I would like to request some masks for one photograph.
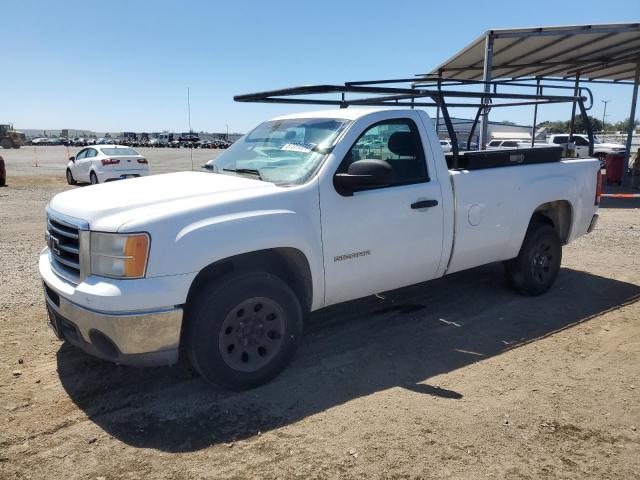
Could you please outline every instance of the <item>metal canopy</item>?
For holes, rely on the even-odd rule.
[[[632,100],[627,135],[623,173],[623,183],[627,184],[629,180],[628,171],[635,117],[635,113],[640,77],[640,23],[622,23],[614,24],[563,26],[516,29],[490,30],[445,62],[426,74],[424,78],[437,78],[440,83],[445,79],[481,80],[485,81],[485,92],[489,92],[489,82],[498,79],[505,81],[534,80],[539,84],[541,79],[566,81],[570,79],[574,84],[574,94],[578,96],[580,81],[626,84],[633,85]],[[486,146],[489,108],[485,108],[480,115],[480,138],[482,148]],[[574,131],[576,107],[575,102],[572,108],[570,127],[570,140]],[[534,115],[534,131],[537,112],[537,106]]]
[[[494,30],[488,31],[451,58],[431,71],[430,75],[469,80],[479,80],[483,78],[485,57],[486,39],[491,36],[493,42],[492,62],[491,67],[492,79],[507,78],[532,78],[541,77],[574,78],[578,72],[582,81],[586,80],[633,81],[638,56],[640,55],[640,23],[624,23],[618,24],[546,27]]]

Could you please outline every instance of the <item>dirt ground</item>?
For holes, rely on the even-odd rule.
[[[597,231],[564,248],[563,268],[554,289],[540,298],[518,297],[504,285],[501,265],[490,265],[428,283],[317,312],[308,319],[303,344],[292,366],[272,383],[251,391],[234,394],[209,387],[182,363],[171,368],[141,369],[114,366],[60,343],[48,329],[36,262],[44,241],[44,206],[52,195],[68,188],[59,169],[35,175],[26,166],[19,176],[9,176],[8,187],[0,188],[0,327],[0,478],[130,479],[363,478],[417,479],[422,478],[563,478],[640,479],[640,199],[605,199]],[[19,158],[8,161],[10,174]]]

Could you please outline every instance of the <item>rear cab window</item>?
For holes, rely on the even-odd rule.
[[[137,151],[131,148],[127,147],[123,147],[119,148],[112,147],[108,148],[104,147],[100,149],[105,155],[112,156],[136,156],[140,154]]]

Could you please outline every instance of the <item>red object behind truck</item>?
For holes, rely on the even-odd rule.
[[[624,163],[624,154],[607,154],[605,159],[606,177],[607,184],[617,183],[621,186],[623,173]]]

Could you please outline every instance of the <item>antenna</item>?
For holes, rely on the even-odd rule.
[[[190,151],[191,169],[193,172],[193,152],[192,131],[191,121],[190,102],[190,89],[191,88],[187,87],[187,95],[188,117],[189,131],[190,147]]]

